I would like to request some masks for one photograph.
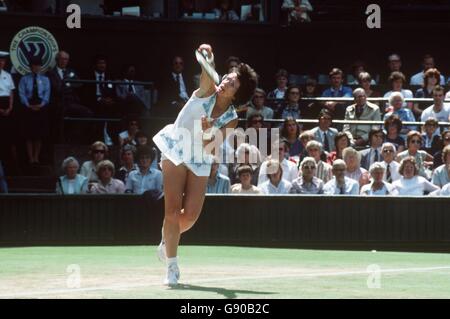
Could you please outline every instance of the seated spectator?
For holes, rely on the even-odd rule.
[[[271,156],[271,158],[261,164],[258,180],[258,186],[260,187],[262,183],[268,180],[268,166],[270,159],[271,159],[276,160],[274,159],[278,160],[282,168],[283,175],[282,176],[283,179],[289,182],[291,182],[298,177],[298,169],[295,163],[286,159],[286,157],[288,150],[287,142],[283,139],[275,142],[272,147],[274,150],[278,148],[278,154],[274,153]]]
[[[430,118],[434,118],[439,122],[450,122],[450,106],[445,104],[444,103],[444,88],[441,86],[437,86],[432,90],[434,104],[426,108],[422,113],[421,117],[421,121],[424,122]],[[436,127],[436,131],[435,131],[434,135],[439,135],[440,133],[439,127]]]
[[[442,146],[441,150],[440,150],[434,154],[433,155],[433,169],[435,169],[441,165],[443,164],[442,157],[442,149],[446,147],[448,145],[450,145],[450,130],[445,130],[441,135],[441,142]]]
[[[311,22],[311,20],[308,13],[313,11],[313,7],[308,0],[283,0],[283,3],[281,9],[287,12],[288,18],[288,25],[295,25],[300,23]]]
[[[88,193],[95,194],[121,194],[125,192],[125,187],[124,183],[120,180],[113,178],[115,171],[114,165],[111,161],[107,160],[103,160],[97,164],[97,168],[96,173],[98,177],[98,182],[89,185]]]
[[[361,167],[367,170],[371,167],[373,163],[382,161],[381,152],[381,147],[383,143],[384,135],[383,131],[380,127],[380,129],[372,129],[369,133],[369,148],[360,151],[361,157]]]
[[[431,177],[431,168],[433,165],[433,157],[426,152],[420,149],[423,144],[423,140],[421,134],[416,131],[410,131],[407,136],[406,150],[398,154],[396,159],[399,163],[403,159],[407,157],[411,157],[415,158],[415,161],[419,171],[419,175],[429,180]]]
[[[315,97],[319,96],[319,92],[317,90],[317,80],[313,78],[309,77],[308,77],[305,84],[303,92],[303,96],[306,97]]]
[[[322,109],[318,117],[319,122],[318,126],[309,131],[314,135],[315,140],[323,144],[324,151],[329,153],[335,150],[335,136],[339,133],[336,129],[331,127],[332,123],[332,114],[326,109]]]
[[[133,114],[137,116],[142,115],[146,109],[144,102],[145,98],[145,90],[144,86],[134,84],[136,76],[136,68],[134,64],[129,64],[124,67],[122,73],[123,79],[121,80],[128,83],[126,84],[121,84],[116,86],[116,94],[118,101],[122,106],[121,107],[123,110],[123,114]]]
[[[358,60],[352,64],[351,69],[351,73],[353,74],[348,74],[347,77],[347,84],[357,86],[355,85],[360,85],[359,78],[359,77],[361,73],[365,73],[369,74],[366,71],[366,64],[364,61]],[[376,82],[372,79],[370,79],[369,84],[376,85]]]
[[[450,196],[450,183],[448,184],[447,184],[439,191],[439,195],[442,196]]]
[[[389,79],[390,75],[394,72],[402,72],[401,67],[402,67],[402,63],[401,58],[398,54],[394,53],[388,56],[388,61],[387,66],[388,64],[387,77],[386,75],[382,82],[384,83],[388,83],[390,82]]]
[[[360,167],[361,158],[361,154],[357,151],[351,147],[349,147],[343,150],[343,159],[346,163],[346,167],[345,176],[354,180],[358,182],[361,188],[364,185],[369,183],[369,175],[366,169]]]
[[[393,186],[398,195],[403,196],[423,196],[425,192],[432,192],[440,189],[439,187],[433,184],[423,177],[418,175],[419,173],[419,169],[417,165],[414,157],[409,156],[404,158],[403,158],[400,164],[399,172],[402,176],[402,178],[398,180],[393,182]]]
[[[285,97],[285,93],[288,87],[288,81],[289,75],[287,71],[283,69],[279,69],[275,76],[277,87],[273,91],[269,92],[267,98],[272,99],[284,99]]]
[[[137,147],[141,146],[148,145],[148,136],[142,131],[137,131],[135,136],[136,146]]]
[[[401,130],[402,132],[402,122],[398,116],[394,114],[393,114],[386,118],[385,117],[384,123],[385,135],[384,142],[388,142],[394,144],[398,152],[402,152],[405,148],[405,141],[400,135]]]
[[[134,160],[135,153],[136,151],[136,147],[132,145],[128,144],[121,149],[121,161],[123,166],[116,172],[116,178],[120,180],[125,184],[126,184],[130,172],[138,170],[138,167]]]
[[[50,82],[48,78],[41,74],[42,68],[42,61],[38,58],[33,58],[30,63],[31,73],[27,74],[21,78],[19,85],[19,93],[20,101],[23,107],[22,120],[22,132],[26,142],[26,147],[29,164],[38,164],[41,150],[42,142],[49,134],[48,106],[50,97]]]
[[[334,68],[330,71],[329,76],[331,87],[323,91],[322,97],[352,97],[352,91],[350,87],[343,86],[343,72],[338,68]],[[342,119],[344,118],[346,109],[345,104],[340,103],[335,101],[329,101],[325,103],[325,107],[331,111],[333,115],[333,118]]]
[[[316,174],[317,165],[315,159],[311,157],[305,157],[300,164],[301,175],[296,179],[292,183],[292,187],[290,190],[290,194],[323,194],[323,188],[324,184],[323,181],[315,176]]]
[[[383,180],[383,176],[385,175],[385,167],[382,163],[376,162],[370,166],[369,173],[372,178],[369,184],[363,185],[360,192],[361,195],[371,196],[382,195],[392,195],[394,190],[391,184]]]
[[[357,120],[376,121],[380,121],[381,117],[380,110],[377,105],[367,101],[367,97],[365,92],[363,88],[358,88],[353,91],[353,94],[355,103],[347,107],[345,114],[345,120]],[[378,125],[369,125],[349,124],[345,124],[343,130],[345,132],[349,132],[353,137],[355,146],[359,146],[359,147],[367,145],[369,138],[369,131],[374,128],[378,128]]]
[[[302,143],[299,139],[299,134],[300,136],[301,130],[300,125],[296,122],[294,118],[287,116],[285,120],[281,129],[281,137],[285,139],[289,147],[289,156],[299,156],[303,149]]]
[[[217,6],[213,11],[215,14],[217,19],[221,20],[230,21],[236,21],[240,20],[238,15],[232,8],[230,0],[218,0],[217,2],[216,0]]]
[[[80,175],[87,177],[89,183],[98,182],[98,177],[96,173],[97,169],[97,164],[102,161],[107,157],[108,152],[108,148],[103,142],[97,141],[90,146],[89,154],[92,160],[84,162],[81,168]]]
[[[286,91],[285,99],[285,103],[283,107],[281,109],[279,113],[279,118],[286,119],[287,117],[291,117],[294,119],[300,119],[301,117],[301,112],[299,102],[301,98],[301,92],[299,87],[294,85],[293,86],[289,86],[287,90]]]
[[[313,157],[316,162],[316,165],[315,176],[321,180],[325,183],[329,181],[332,177],[332,167],[328,164],[321,160],[322,149],[322,145],[321,143],[314,140],[307,143],[306,147],[309,157]]]
[[[439,128],[438,121],[434,118],[430,118],[425,121],[423,129],[422,137],[423,143],[421,149],[425,151],[429,154],[434,154],[441,149],[441,141],[439,133],[436,134],[436,132],[439,132]]]
[[[303,159],[304,158],[308,156],[308,152],[306,150],[306,146],[308,142],[314,140],[314,134],[310,131],[304,131],[299,135],[299,139],[302,145],[303,151],[300,153],[299,160],[296,162],[300,163]]]
[[[450,144],[443,148],[442,157],[443,164],[434,170],[433,174],[432,175],[432,183],[440,187],[441,188],[445,185],[449,183],[450,183]]]
[[[332,165],[335,160],[338,159],[343,159],[342,153],[344,149],[350,146],[351,142],[348,134],[344,132],[339,132],[335,135],[334,139],[335,151],[330,152],[327,157],[327,164]]]
[[[62,171],[66,174],[59,177],[56,186],[56,193],[64,195],[77,194],[82,194],[87,192],[88,183],[88,179],[82,175],[78,174],[79,164],[77,160],[73,157],[68,157],[63,161],[62,166]]]
[[[312,119],[317,118],[320,112],[323,108],[323,103],[315,101],[309,101],[301,98],[300,103],[300,108],[302,112],[302,117],[308,119]],[[313,78],[308,77],[305,83],[302,88],[302,98],[314,98],[320,96],[317,86],[317,80]],[[309,129],[313,126],[305,122],[304,127],[305,128]]]
[[[258,179],[259,171],[261,163],[261,155],[258,149],[253,145],[246,143],[241,143],[237,148],[235,152],[235,160],[229,166],[229,177],[232,185],[238,182],[239,177],[237,172],[240,166],[245,165],[249,165],[252,169],[252,178],[251,183],[254,185],[258,185]]]
[[[385,173],[382,179],[391,184],[392,182],[397,180],[401,178],[399,171],[400,164],[394,160],[396,156],[396,148],[394,144],[387,142],[382,145],[381,150],[383,161],[381,162],[385,168]]]
[[[236,194],[262,194],[261,189],[257,187],[252,183],[253,177],[253,171],[251,165],[241,164],[237,169],[237,173],[240,183],[233,184],[231,187],[231,193]]]
[[[256,137],[256,141],[251,139],[248,135],[246,140],[245,142],[255,146],[261,151],[263,151],[264,145],[266,142],[265,146],[270,145],[270,143],[268,143],[270,140],[269,130],[265,131],[267,132],[266,137],[268,138],[264,141],[260,141],[260,138],[264,136],[263,131],[260,130],[264,128],[264,120],[263,116],[259,113],[254,113],[247,117],[246,126],[247,129],[252,128],[255,130]]]
[[[435,64],[434,59],[430,54],[426,54],[423,58],[423,64],[422,62],[423,69],[424,70],[412,76],[410,80],[410,85],[423,85],[424,83],[424,79],[426,71],[435,68]],[[445,80],[444,76],[440,75],[439,80],[439,84],[441,85],[445,85]]]
[[[382,96],[381,92],[377,91],[371,89],[371,85],[375,85],[376,84],[369,73],[367,72],[361,72],[358,77],[358,82],[354,84],[356,84],[363,88],[365,92],[367,97],[382,97]]]
[[[271,159],[267,163],[266,168],[267,168],[266,172],[267,177],[265,182],[261,183],[259,187],[263,194],[288,194],[292,186],[291,182],[288,181],[282,178],[283,174],[283,169],[278,160]]]
[[[206,193],[211,194],[225,194],[230,192],[230,179],[226,176],[218,172],[219,166],[219,164],[218,160],[214,160],[214,161],[211,166],[211,171],[208,180]]]
[[[333,195],[359,195],[359,183],[345,176],[346,166],[345,162],[341,159],[337,159],[333,162],[332,171],[334,177],[324,185],[324,194]]]
[[[136,146],[137,144],[136,139],[136,135],[139,130],[139,122],[137,117],[131,116],[127,118],[127,130],[120,132],[118,138],[119,142],[119,146],[122,148],[125,145],[130,144]]]
[[[8,189],[6,181],[6,177],[5,176],[4,171],[1,160],[0,162],[0,193],[8,193]]]
[[[274,113],[272,109],[269,107],[265,106],[265,101],[266,95],[265,91],[259,88],[256,88],[251,102],[249,102],[248,106],[246,109],[246,115],[247,117],[254,113],[258,112],[263,116],[265,120],[274,118]]]
[[[390,98],[392,94],[396,92],[401,93],[402,98],[413,98],[413,94],[411,90],[403,89],[403,85],[405,85],[406,80],[404,74],[400,72],[392,72],[390,76],[389,77],[389,83],[392,89],[384,94],[384,98]],[[407,103],[403,101],[402,107],[408,107],[412,112],[413,104],[411,103]],[[385,113],[390,112],[393,110],[388,106],[390,105],[386,105],[387,109],[386,107]]]
[[[163,180],[161,171],[151,168],[152,161],[154,160],[154,153],[151,147],[147,146],[140,146],[137,150],[136,157],[138,164],[139,170],[133,171],[129,174],[126,185],[126,193],[142,194],[145,192],[150,192],[153,198],[158,199],[163,198]]]
[[[385,120],[392,115],[397,115],[399,119],[403,122],[415,122],[415,118],[411,110],[407,108],[403,108],[402,105],[404,100],[403,95],[399,92],[393,92],[389,98],[389,107],[390,111],[385,114],[383,120]],[[405,138],[408,132],[417,128],[413,125],[403,126],[401,132],[401,138]]]
[[[417,90],[415,94],[416,99],[417,98],[432,98],[433,96],[433,90],[436,85],[439,85],[440,79],[441,74],[440,73],[437,69],[433,68],[427,70],[424,74],[424,80],[423,87]]]

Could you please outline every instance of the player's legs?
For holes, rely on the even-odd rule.
[[[166,253],[168,258],[177,257],[177,248],[179,243],[180,235],[179,217],[180,215],[183,203],[183,195],[185,188],[188,169],[183,165],[176,166],[169,160],[163,160],[161,163],[163,175],[164,196],[165,208],[165,216],[163,226],[163,234],[166,247]]]
[[[182,233],[190,229],[195,223],[200,215],[204,201],[205,197],[206,188],[208,180],[208,176],[197,176],[188,169],[185,191],[185,195],[183,201],[183,207],[181,215],[179,217],[179,222],[180,232]]]

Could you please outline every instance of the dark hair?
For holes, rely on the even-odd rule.
[[[253,112],[255,113],[250,113],[250,116],[247,117],[247,123],[251,122],[252,121],[257,117],[262,119],[263,121],[264,119],[263,115],[259,112]]]
[[[150,156],[152,162],[154,159],[155,155],[154,151],[151,147],[146,145],[142,145],[137,148],[136,154],[136,158],[138,161],[141,157],[146,156]]]
[[[341,75],[343,78],[343,71],[341,69],[337,68],[333,68],[329,73],[329,78],[330,78],[335,75]]]
[[[240,64],[241,63],[241,59],[240,61],[239,57],[233,56],[229,56],[226,61],[226,65],[228,66],[231,62],[237,62],[237,64]]]
[[[388,80],[391,85],[392,85],[393,82],[397,80],[402,80],[403,84],[407,83],[406,82],[406,79],[403,73],[398,71],[395,71],[391,73]]]
[[[279,69],[275,75],[275,79],[278,79],[280,77],[286,77],[287,79],[289,78],[289,74],[287,70],[283,69]]]
[[[348,137],[347,133],[343,132],[338,132],[335,136],[334,138],[336,149],[337,152],[337,148],[338,142],[339,140],[345,137],[347,140],[347,142],[348,146],[346,147],[350,146],[351,142],[349,136]]]
[[[321,111],[319,113],[317,118],[319,119],[324,116],[329,116],[332,120],[333,118],[332,113],[327,109],[323,108],[325,109],[321,109]]]
[[[400,118],[397,115],[393,114],[386,118],[384,122],[384,127],[387,132],[390,125],[395,125],[399,134],[402,129],[402,122]]]
[[[249,173],[252,175],[253,175],[253,170],[251,166],[246,164],[242,164],[237,167],[236,174],[238,178],[242,175],[240,174]]]
[[[438,85],[440,82],[440,78],[441,74],[439,70],[435,68],[430,68],[425,72],[423,76],[424,78],[423,87],[426,87],[428,84],[428,78],[430,78],[434,77],[437,81]]]
[[[444,93],[445,91],[444,87],[443,87],[440,85],[436,85],[433,89],[432,91],[434,95],[435,92],[440,92]]]
[[[242,63],[237,66],[238,67],[233,68],[232,72],[236,72],[240,85],[237,91],[234,96],[234,105],[239,106],[245,104],[251,99],[257,86],[258,80],[258,75],[248,64]]]
[[[148,140],[148,136],[142,131],[140,130],[136,133],[135,137],[136,139],[142,137],[146,137]]]
[[[424,126],[430,125],[438,127],[436,126],[438,126],[438,122],[435,118],[431,117],[432,118],[429,118],[425,121]]]
[[[96,54],[98,55],[95,55],[93,59],[93,63],[94,65],[98,63],[98,61],[103,60],[106,62],[107,62],[107,57],[105,55],[101,54]]]
[[[380,133],[382,133],[384,135],[383,129],[381,128],[374,128],[369,131],[368,139],[369,137],[369,143],[370,145],[373,135]]]
[[[407,137],[407,146],[408,148],[413,137],[414,139],[415,135],[417,137],[423,142],[423,140],[422,136],[420,132],[416,131],[413,130],[413,131],[408,132]]]
[[[298,89],[300,94],[299,95],[300,99],[302,96],[302,92],[301,88],[297,85],[289,85],[285,92],[284,98],[287,102],[288,101],[288,97],[290,93],[291,90],[294,89]]]
[[[293,117],[289,116],[284,120],[283,125],[281,131],[281,136],[283,137],[287,137],[287,126],[288,122],[294,121],[294,124],[295,122],[297,127],[296,138],[298,138],[301,132],[301,128],[300,126]]]

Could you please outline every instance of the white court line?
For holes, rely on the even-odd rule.
[[[232,277],[216,278],[202,279],[185,282],[180,282],[181,287],[184,284],[189,285],[193,284],[221,282],[241,280],[271,279],[282,278],[323,277],[332,276],[365,275],[372,273],[365,270],[360,271],[330,272],[302,273],[291,273],[276,275],[237,276]],[[13,298],[34,296],[47,295],[69,294],[74,293],[87,292],[103,290],[128,290],[133,288],[137,288],[155,286],[163,286],[161,278],[161,283],[142,283],[130,285],[114,285],[95,287],[67,289],[60,289],[40,291],[21,292],[10,294],[0,294],[0,298]],[[440,270],[450,270],[450,266],[443,266],[439,267],[411,268],[387,269],[380,269],[378,273],[399,273],[422,272]]]

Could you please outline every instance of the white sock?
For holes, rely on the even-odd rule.
[[[167,265],[169,266],[173,264],[177,264],[178,259],[176,258],[178,257],[170,257],[172,258],[167,258]]]

